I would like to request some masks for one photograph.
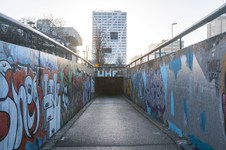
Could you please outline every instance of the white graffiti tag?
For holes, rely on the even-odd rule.
[[[39,107],[39,100],[38,98],[36,82],[37,76],[35,76],[33,80],[30,76],[26,77],[24,85],[19,86],[18,94],[16,91],[14,85],[13,80],[11,81],[12,83],[12,89],[13,101],[11,98],[7,97],[9,90],[9,86],[7,80],[6,82],[5,74],[7,70],[11,69],[11,68],[10,64],[6,61],[0,61],[0,81],[1,85],[5,88],[1,90],[0,95],[0,111],[2,111],[8,114],[10,119],[9,130],[6,136],[0,143],[0,148],[3,149],[18,149],[20,146],[22,140],[23,128],[23,126],[27,135],[27,136],[31,138],[33,134],[37,133],[40,117],[39,119],[40,114]],[[35,129],[32,134],[28,131],[33,127],[34,123],[35,111],[34,111],[32,116],[30,116],[28,112],[29,112],[28,105],[29,105],[33,102],[33,100],[37,110],[37,115],[36,113],[37,119]],[[22,102],[22,104],[23,118],[22,116],[20,102]]]
[[[60,96],[58,96],[60,85],[61,84],[57,83],[57,73],[54,73],[53,75],[53,79],[48,79],[48,74],[44,74],[44,76],[42,82],[43,97],[42,106],[42,115],[44,118],[44,130],[47,131],[47,138],[51,137],[56,131],[60,129]]]

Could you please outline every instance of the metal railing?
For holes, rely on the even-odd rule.
[[[186,35],[199,28],[209,22],[221,15],[225,13],[226,13],[226,3],[224,4],[205,17],[200,20],[185,30],[180,33],[169,40],[156,47],[156,48],[149,52],[138,58],[126,65],[126,67],[131,67],[131,65],[135,64],[136,67],[136,62],[138,61],[142,62],[142,60],[144,57],[148,57],[147,59],[148,62],[149,60],[149,55],[154,52],[159,50],[160,52],[160,58],[161,56],[161,48],[163,48],[168,45],[179,39],[181,44],[181,38]],[[182,48],[180,43],[180,49]]]
[[[75,57],[80,59],[86,63],[88,67],[92,67],[92,68],[94,67],[90,62],[78,55],[74,52],[68,48],[64,46],[56,41],[47,36],[41,32],[20,22],[4,14],[3,15],[0,11],[0,21],[7,24],[22,30],[25,31],[26,35],[26,47],[29,47],[28,37],[29,33],[31,33],[37,36],[46,40],[51,43],[55,46],[55,50],[57,46],[58,47],[61,48],[66,51],[72,55],[76,56]]]

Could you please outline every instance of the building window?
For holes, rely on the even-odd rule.
[[[110,36],[111,40],[118,40],[118,32],[110,32]]]
[[[110,54],[112,53],[112,48],[104,48],[104,52]]]

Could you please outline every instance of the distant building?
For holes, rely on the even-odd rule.
[[[180,41],[178,40],[176,41],[175,41],[171,44],[168,45],[161,49],[161,56],[163,56],[170,53],[180,50]],[[162,44],[168,40],[162,40],[162,42],[160,43],[153,43],[148,46],[148,52],[152,51],[154,49],[158,46]],[[150,53],[149,60],[156,58],[160,57],[159,56],[159,51],[157,51],[155,52],[151,54]],[[182,41],[182,49],[184,46],[184,41]]]
[[[225,32],[226,32],[226,14],[224,14],[220,16],[209,23],[207,25],[207,38],[209,38],[222,33]]]
[[[78,53],[77,46],[82,46],[82,39],[77,31],[72,27],[56,27],[50,20],[46,19],[39,19],[37,22],[37,30],[38,30],[44,33],[48,33],[45,35],[47,35],[60,43],[65,46],[69,48],[75,52]],[[56,37],[57,35],[58,37],[58,38]],[[54,36],[51,36],[52,35]]]
[[[56,27],[50,20],[46,19],[40,19],[38,20],[37,21],[37,30],[50,34],[53,34],[51,32],[51,28],[54,27]]]
[[[72,27],[53,27],[53,35],[61,36],[60,35],[60,34],[64,34],[62,35],[66,37],[64,39],[66,40],[68,47],[70,47],[73,51],[77,53],[78,52],[77,47],[78,46],[82,46],[82,39],[77,31],[78,30],[76,30]]]
[[[130,63],[142,56],[142,54],[140,55],[135,55],[130,59]],[[147,61],[147,57],[143,57],[142,59],[142,63],[146,62]],[[140,63],[139,60],[138,62]]]
[[[137,59],[138,58],[142,56],[143,55],[135,55],[130,59],[130,63]]]
[[[103,10],[104,11],[99,10],[95,10],[94,12],[93,10],[93,21],[92,26],[93,32],[94,34],[95,29],[101,29],[101,30],[106,36],[107,41],[106,42],[105,48],[107,49],[105,54],[107,55],[105,58],[105,64],[116,64],[119,57],[123,61],[122,64],[126,64],[127,56],[127,14],[128,13],[114,10],[113,11]],[[95,48],[94,43],[92,47],[94,53],[96,51]],[[95,38],[94,35],[93,33],[93,38]],[[93,59],[95,59],[94,57],[93,55]]]

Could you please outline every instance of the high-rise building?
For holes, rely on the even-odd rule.
[[[119,58],[121,59],[122,63],[122,64],[126,64],[127,56],[127,12],[123,12],[114,10],[112,11],[106,10],[100,11],[102,10],[94,10],[93,13],[92,27],[93,31],[93,40],[95,35],[94,33],[96,29],[101,30],[102,33],[105,34],[106,38],[105,39],[105,43],[104,47],[106,50],[105,64],[114,64],[118,63]],[[96,52],[95,48],[94,41],[92,46],[93,52]],[[95,61],[95,57],[93,54],[93,58]]]
[[[220,16],[209,23],[207,25],[207,38],[209,38],[213,36],[217,35],[221,33],[226,32],[226,14],[224,14]]]

